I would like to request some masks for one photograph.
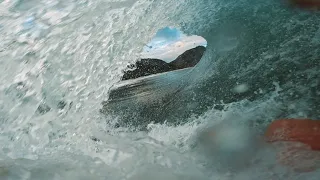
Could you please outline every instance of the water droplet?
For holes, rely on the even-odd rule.
[[[246,84],[238,84],[240,85],[235,86],[233,90],[234,92],[239,93],[243,93],[249,90],[249,86]]]

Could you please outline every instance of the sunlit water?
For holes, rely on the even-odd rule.
[[[292,48],[300,49],[295,61],[299,64],[302,57],[307,56],[314,64],[301,70],[309,75],[311,87],[317,88],[319,83],[317,79],[319,67],[315,60],[319,45],[319,19],[316,15],[302,14],[297,15],[284,9],[278,2],[264,4],[264,1],[253,3],[252,8],[249,1],[225,2],[207,1],[153,1],[65,0],[61,1],[39,0],[0,0],[0,79],[0,179],[9,180],[23,179],[27,180],[58,179],[128,179],[132,180],[153,179],[237,179],[241,180],[258,179],[317,179],[318,172],[297,174],[275,164],[272,151],[267,148],[257,150],[250,156],[245,152],[255,145],[256,141],[246,140],[248,134],[234,130],[232,125],[230,131],[239,136],[238,141],[244,141],[243,146],[236,143],[233,137],[222,135],[221,150],[213,151],[199,147],[199,131],[225,120],[246,125],[249,120],[256,119],[269,121],[279,116],[281,109],[289,100],[293,102],[289,108],[299,107],[299,110],[285,111],[287,116],[312,117],[319,118],[319,113],[316,109],[317,96],[311,91],[310,98],[303,97],[309,92],[300,79],[294,84],[299,87],[299,98],[280,101],[282,94],[296,96],[290,83],[277,84],[272,81],[254,93],[264,95],[252,101],[245,98],[231,98],[222,91],[216,91],[216,85],[207,82],[217,82],[213,77],[212,64],[219,63],[216,67],[223,67],[224,73],[248,82],[257,81],[248,69],[255,70],[262,68],[267,72],[272,71],[274,59],[279,56],[284,65],[293,59]],[[186,99],[194,99],[185,106],[184,101],[177,101],[173,109],[177,114],[186,111],[197,114],[183,119],[184,124],[176,126],[164,123],[147,125],[148,131],[142,132],[122,127],[115,129],[109,124],[117,121],[117,116],[106,116],[99,113],[102,101],[108,99],[108,91],[111,86],[119,81],[124,67],[137,59],[146,42],[150,40],[157,30],[167,26],[179,27],[187,33],[201,35],[207,39],[209,50],[191,82],[201,83],[200,89],[186,89]],[[236,17],[252,17],[252,24],[242,27],[241,22],[231,19]],[[257,24],[272,18],[279,13],[283,18],[271,24]],[[213,106],[221,101],[215,95],[226,101],[225,110],[218,110]],[[276,36],[269,39],[263,39],[264,35],[254,33],[268,32]],[[280,34],[283,27],[290,32],[287,36]],[[238,63],[231,63],[232,60],[244,65],[235,69]],[[223,87],[231,89],[235,86],[227,84]],[[190,91],[199,95],[190,98]],[[235,90],[245,91],[242,85]],[[247,158],[237,160],[240,155]],[[229,25],[228,31],[221,30]],[[303,49],[297,42],[306,46]],[[254,89],[253,84],[247,91]],[[242,16],[236,16],[238,10]],[[273,40],[277,37],[283,37],[278,40]],[[260,134],[258,127],[255,133]],[[276,69],[274,73],[281,73]]]

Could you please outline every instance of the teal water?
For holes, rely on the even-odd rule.
[[[185,0],[179,1],[140,1],[136,0],[118,1],[69,0],[65,1],[25,0],[0,0],[0,61],[1,65],[0,98],[0,179],[8,180],[25,179],[29,180],[52,179],[186,179],[286,179],[310,179],[319,177],[319,172],[304,174],[297,174],[277,165],[272,161],[273,153],[266,150],[257,152],[252,157],[258,159],[254,166],[241,164],[243,160],[236,157],[245,156],[253,143],[246,141],[246,134],[240,133],[238,141],[243,141],[245,146],[236,151],[202,152],[198,146],[198,132],[218,122],[229,122],[234,126],[248,125],[258,131],[262,130],[266,122],[279,117],[299,117],[320,118],[319,105],[319,14],[289,8],[279,1],[274,0],[266,2],[258,0],[198,1]],[[116,112],[107,116],[100,113],[101,102],[108,99],[110,87],[119,81],[124,67],[129,63],[135,61],[144,46],[153,36],[157,30],[167,26],[177,27],[189,35],[200,35],[208,41],[207,51],[199,65],[186,76],[179,80],[184,86],[164,108],[154,112],[163,114],[160,119],[151,119],[144,121],[147,131],[132,131],[132,127],[113,127],[125,114]],[[224,144],[228,150],[235,148],[228,142],[234,142],[234,138],[227,137]],[[136,112],[132,117],[139,119],[142,113]],[[234,170],[229,170],[228,166],[234,166]],[[230,132],[237,134],[231,127]]]

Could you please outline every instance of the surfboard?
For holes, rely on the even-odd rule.
[[[272,122],[267,129],[265,135],[267,142],[277,142],[281,141],[292,142],[299,142],[308,145],[313,150],[320,151],[320,121],[318,120],[304,119],[281,119]]]
[[[265,135],[266,142],[273,144],[276,148],[277,152],[277,159],[279,163],[283,165],[291,168],[295,171],[300,172],[308,172],[313,171],[320,168],[320,120],[302,119],[280,119],[274,121],[270,124],[266,130]]]

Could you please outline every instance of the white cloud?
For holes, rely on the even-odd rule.
[[[167,40],[163,38],[155,38],[145,47],[143,52],[141,54],[141,58],[154,58],[163,60],[167,62],[170,62],[187,50],[191,49],[198,46],[206,46],[207,42],[203,37],[194,35],[192,36],[187,36],[183,35],[179,38],[174,40]]]

